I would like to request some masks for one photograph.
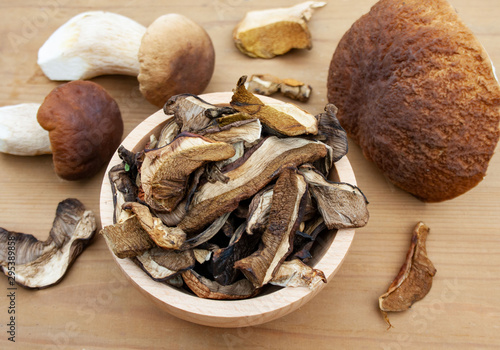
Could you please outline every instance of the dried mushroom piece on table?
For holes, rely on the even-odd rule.
[[[279,92],[286,97],[303,102],[307,102],[309,100],[312,90],[311,86],[295,79],[281,79],[275,76],[268,74],[254,74],[249,78],[245,84],[245,86],[249,92],[256,93],[262,95],[269,96]]]
[[[251,57],[270,58],[287,53],[292,49],[311,49],[312,45],[311,34],[308,28],[307,23],[311,17],[314,9],[325,6],[327,2],[308,1],[286,8],[279,8],[248,12],[241,22],[233,29],[233,39],[237,48],[243,53]]]
[[[427,295],[431,288],[432,284],[432,277],[436,274],[436,270],[433,264],[427,256],[426,245],[426,240],[430,230],[424,223],[419,222],[414,229],[412,234],[411,243],[405,261],[398,274],[389,287],[387,292],[382,295],[379,299],[379,307],[383,314],[386,321],[390,329],[391,325],[388,318],[387,312],[405,311],[411,307],[413,303],[422,299]]]
[[[58,204],[54,221],[49,237],[44,241],[40,241],[30,234],[11,232],[0,227],[0,265],[2,270],[7,276],[18,284],[28,288],[44,288],[58,283],[63,277],[70,266],[83,251],[93,238],[96,230],[96,224],[94,215],[91,210],[86,210],[82,203],[76,199],[69,198]]]

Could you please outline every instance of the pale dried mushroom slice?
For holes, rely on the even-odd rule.
[[[145,156],[141,168],[141,182],[145,197],[144,198],[145,202],[153,209],[161,212],[171,212],[181,202],[185,195],[188,184],[189,175],[197,169],[210,161],[218,161],[230,158],[235,154],[234,148],[229,144],[221,142],[217,142],[195,134],[181,133],[169,144],[163,148],[152,150],[145,152]]]
[[[424,298],[428,293],[432,286],[432,280],[437,271],[427,255],[426,246],[426,242],[430,229],[423,222],[419,222],[414,228],[411,239],[411,243],[404,262],[398,274],[389,287],[387,292],[380,296],[379,301],[379,307],[382,312],[387,323],[391,327],[387,314],[387,312],[393,312],[404,311],[410,308],[412,304]]]
[[[160,148],[165,146],[172,142],[179,133],[180,132],[180,128],[178,124],[176,123],[174,118],[170,118],[166,123],[161,130],[159,135],[158,137],[158,141],[156,147],[156,148]]]
[[[288,136],[296,136],[306,134],[311,134],[316,135],[318,132],[318,120],[311,114],[292,104],[286,103],[264,103],[256,96],[248,91],[245,87],[246,76],[242,76],[239,80],[235,89],[230,103],[232,107],[240,112],[244,112],[255,118],[258,118],[264,124],[276,132]]]
[[[267,96],[269,96],[275,93],[279,92],[286,97],[303,102],[307,102],[311,94],[312,90],[311,86],[295,79],[281,79],[269,74],[254,74],[246,81],[245,86],[249,92]]]
[[[233,267],[241,270],[247,279],[256,287],[260,287],[268,283],[275,275],[280,265],[291,252],[293,248],[293,237],[299,226],[302,221],[304,198],[307,191],[307,184],[303,176],[297,173],[296,169],[291,168],[287,168],[280,175],[275,184],[268,225],[261,238],[261,244],[258,250],[251,255],[236,262]]]
[[[262,127],[259,119],[247,119],[245,120],[240,120],[221,126],[216,123],[216,124],[199,131],[198,134],[217,142],[224,142],[232,144],[239,142],[244,142],[251,145],[261,138]]]
[[[369,215],[366,198],[359,188],[347,183],[340,183],[328,181],[322,174],[309,165],[304,165],[299,168],[299,172],[304,176],[309,186],[310,191],[317,202],[318,209],[324,219],[326,226],[330,229],[353,228],[365,226],[369,219]]]
[[[257,193],[252,199],[249,206],[249,212],[247,218],[246,230],[247,234],[251,235],[256,232],[263,231],[267,225],[272,202],[272,199],[274,186],[270,185]]]
[[[230,180],[225,184],[220,182],[212,183],[207,182],[198,189],[193,198],[190,208],[180,224],[187,233],[196,232],[223,214],[236,209],[240,201],[251,197],[277,177],[284,168],[291,167],[296,167],[302,164],[316,160],[326,155],[326,146],[319,142],[296,138],[288,138],[282,139],[272,136],[264,139],[250,150],[246,152],[245,156],[230,165],[224,173]]]
[[[265,10],[253,11],[248,12],[241,22],[233,29],[233,39],[237,48],[243,53],[251,57],[270,58],[284,54],[293,49],[308,49],[312,48],[312,39],[307,24],[311,17],[314,9],[325,6],[327,2],[307,1],[288,8],[278,8]]]
[[[244,299],[252,297],[258,294],[260,290],[253,287],[253,286],[248,280],[244,279],[239,280],[232,284],[225,286],[221,285],[218,283],[202,276],[193,270],[189,270],[182,273],[183,280],[190,290],[199,297],[203,298],[221,300],[229,300]]]
[[[105,238],[106,242],[115,255],[120,259],[134,257],[142,254],[149,249],[155,246],[154,242],[143,228],[136,215],[134,215],[127,211],[123,210],[118,222],[112,225],[109,225],[101,229],[100,233]]]
[[[136,261],[145,272],[155,281],[165,281],[179,274],[181,272],[193,268],[195,263],[195,258],[192,251],[185,251],[167,250],[159,248],[153,248],[136,257]]]
[[[271,284],[283,287],[307,287],[313,290],[320,283],[326,283],[327,280],[324,274],[321,270],[315,269],[304,263],[298,259],[294,259],[289,261],[285,261],[280,265],[278,270],[273,278],[268,282]]]
[[[96,227],[95,217],[91,210],[86,210],[83,204],[76,199],[70,198],[58,203],[56,214],[50,234],[46,241],[41,242],[30,234],[11,232],[0,227],[0,266],[3,272],[19,285],[30,288],[45,288],[57,283],[61,280],[70,266],[83,251],[95,235]],[[14,247],[15,255],[9,254],[9,247]],[[12,276],[12,266],[15,266],[15,280]]]
[[[293,79],[283,79],[280,85],[280,92],[286,97],[303,102],[307,102],[311,96],[312,90],[311,85],[306,84],[300,81]]]
[[[148,207],[137,202],[128,202],[123,205],[123,209],[134,213],[139,221],[142,227],[148,234],[153,241],[160,247],[167,249],[179,249],[186,240],[186,235],[179,227],[171,227],[164,225],[162,221],[157,217],[153,217]]]

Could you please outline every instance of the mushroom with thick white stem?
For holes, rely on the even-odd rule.
[[[16,155],[29,156],[52,153],[50,144],[49,133],[40,126],[37,120],[37,112],[40,106],[40,103],[23,103],[15,105],[0,107],[0,152]]]
[[[72,18],[53,33],[40,49],[38,55],[38,64],[49,79],[66,81],[92,78],[101,75],[117,74],[137,76],[142,94],[152,104],[162,107],[169,97],[182,93],[200,94],[206,88],[213,74],[215,62],[215,51],[209,35],[202,27],[190,19],[180,14],[169,14],[159,17],[147,28],[127,17],[110,12],[96,11],[88,11],[80,14]]]

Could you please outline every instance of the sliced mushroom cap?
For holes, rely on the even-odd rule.
[[[219,161],[232,157],[235,153],[234,148],[229,144],[221,142],[217,142],[198,135],[192,134],[182,133],[173,141],[164,148],[147,151],[141,169],[141,181],[145,196],[145,202],[152,208],[158,211],[171,212],[185,196],[188,183],[189,175],[197,169],[210,161]]]
[[[254,232],[263,231],[267,225],[272,202],[273,192],[274,186],[268,186],[256,194],[252,199],[249,206],[249,211],[247,219],[246,232],[251,236]]]
[[[37,118],[40,125],[49,132],[55,172],[60,177],[67,180],[77,180],[93,176],[109,161],[120,143],[123,132],[123,122],[117,102],[99,85],[89,81],[73,81],[57,87],[48,94],[38,111]]]
[[[217,124],[208,127],[198,132],[201,135],[215,141],[233,144],[237,142],[244,142],[251,145],[261,138],[262,127],[259,119],[246,119],[232,122],[221,126]]]
[[[271,284],[286,287],[308,287],[312,289],[319,283],[326,283],[327,280],[324,274],[321,270],[315,269],[305,264],[300,259],[294,259],[290,261],[284,261],[280,266],[274,277],[268,282]]]
[[[273,130],[281,134],[289,136],[296,136],[304,134],[317,134],[318,130],[318,121],[314,116],[294,105],[282,103],[265,103],[253,94],[248,91],[245,87],[246,76],[242,76],[238,82],[230,103],[233,108],[241,112],[245,112],[255,118],[260,119],[262,123],[266,125]]]
[[[223,300],[245,299],[257,295],[261,290],[254,288],[252,284],[246,279],[242,279],[232,284],[225,286],[221,285],[218,283],[202,276],[193,270],[189,270],[182,273],[183,280],[186,284],[198,297],[210,299]]]
[[[251,255],[236,262],[233,267],[241,270],[247,279],[256,287],[260,287],[269,282],[276,273],[280,265],[291,252],[293,248],[293,237],[299,226],[302,221],[304,198],[307,191],[307,184],[303,176],[297,173],[296,169],[287,168],[280,175],[276,182],[273,195],[268,225],[262,236],[262,243],[260,248]]]
[[[217,107],[209,103],[196,95],[184,93],[176,95],[169,98],[163,107],[163,110],[166,115],[173,115],[175,123],[180,127],[182,132],[196,132],[206,127],[210,123],[212,119],[206,116],[205,112],[210,109]]]
[[[282,139],[272,136],[265,139],[251,150],[247,151],[245,156],[233,163],[223,172],[230,179],[226,184],[218,182],[214,183],[205,183],[195,194],[191,205],[186,215],[179,225],[187,233],[198,231],[221,215],[237,208],[240,201],[251,197],[278,176],[284,168],[298,166],[307,162],[313,161],[326,155],[326,148],[324,144],[299,138],[288,138]]]
[[[82,252],[95,235],[96,225],[94,214],[85,208],[81,202],[76,199],[66,199],[58,204],[54,221],[49,237],[46,241],[41,242],[31,235],[22,233],[12,232],[0,228],[0,267],[7,276],[12,277],[9,271],[13,271],[11,266],[15,266],[15,283],[30,288],[41,288],[48,287],[59,282],[63,277],[69,267]],[[15,254],[9,254],[9,247],[14,247]]]
[[[338,183],[329,181],[319,172],[309,165],[304,165],[299,168],[299,172],[304,176],[309,186],[310,191],[317,202],[319,210],[328,228],[333,229],[360,227],[364,226],[368,222],[369,214],[367,207],[368,203],[365,196],[358,187],[345,183]]]
[[[403,311],[409,309],[411,305],[425,297],[431,289],[433,276],[437,273],[433,264],[427,256],[426,245],[426,240],[430,230],[423,222],[419,222],[415,227],[412,234],[410,246],[404,262],[398,274],[389,287],[387,292],[380,296],[379,301],[379,307],[382,312],[387,323],[391,326],[386,312],[392,312]]]
[[[109,180],[111,185],[113,197],[114,211],[113,222],[117,222],[120,215],[122,211],[122,205],[127,202],[131,202],[136,200],[138,192],[137,185],[131,179],[127,170],[124,162],[123,162],[111,168],[108,174]]]
[[[338,109],[335,105],[330,103],[325,106],[325,112],[317,115],[318,123],[318,134],[315,138],[325,143],[332,148],[332,153],[331,158],[333,163],[341,159],[348,151],[348,143],[346,131],[341,126],[336,116]]]

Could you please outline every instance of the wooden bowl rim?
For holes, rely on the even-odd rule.
[[[302,287],[296,288],[282,288],[267,294],[244,300],[218,300],[204,299],[177,289],[166,284],[154,281],[139,267],[129,259],[119,259],[110,251],[112,256],[127,278],[144,294],[163,309],[175,316],[188,321],[200,324],[219,327],[239,327],[256,325],[271,321],[287,314],[297,309],[315,296],[327,284],[322,283],[311,289]],[[329,282],[333,277],[340,267],[353,241],[355,229],[340,229],[336,234],[331,245],[314,267],[323,271]],[[133,148],[159,125],[172,117],[164,114],[160,109],[135,127],[123,141],[122,145],[129,150]],[[102,227],[113,224],[113,199],[108,174],[109,170],[121,161],[116,151],[107,167],[101,187],[100,200],[100,212]],[[349,159],[345,156],[334,164],[340,181],[356,185],[356,181]],[[228,92],[219,92],[200,95],[204,100],[214,104],[228,104],[233,93]],[[287,103],[265,96],[258,96],[264,103]]]

